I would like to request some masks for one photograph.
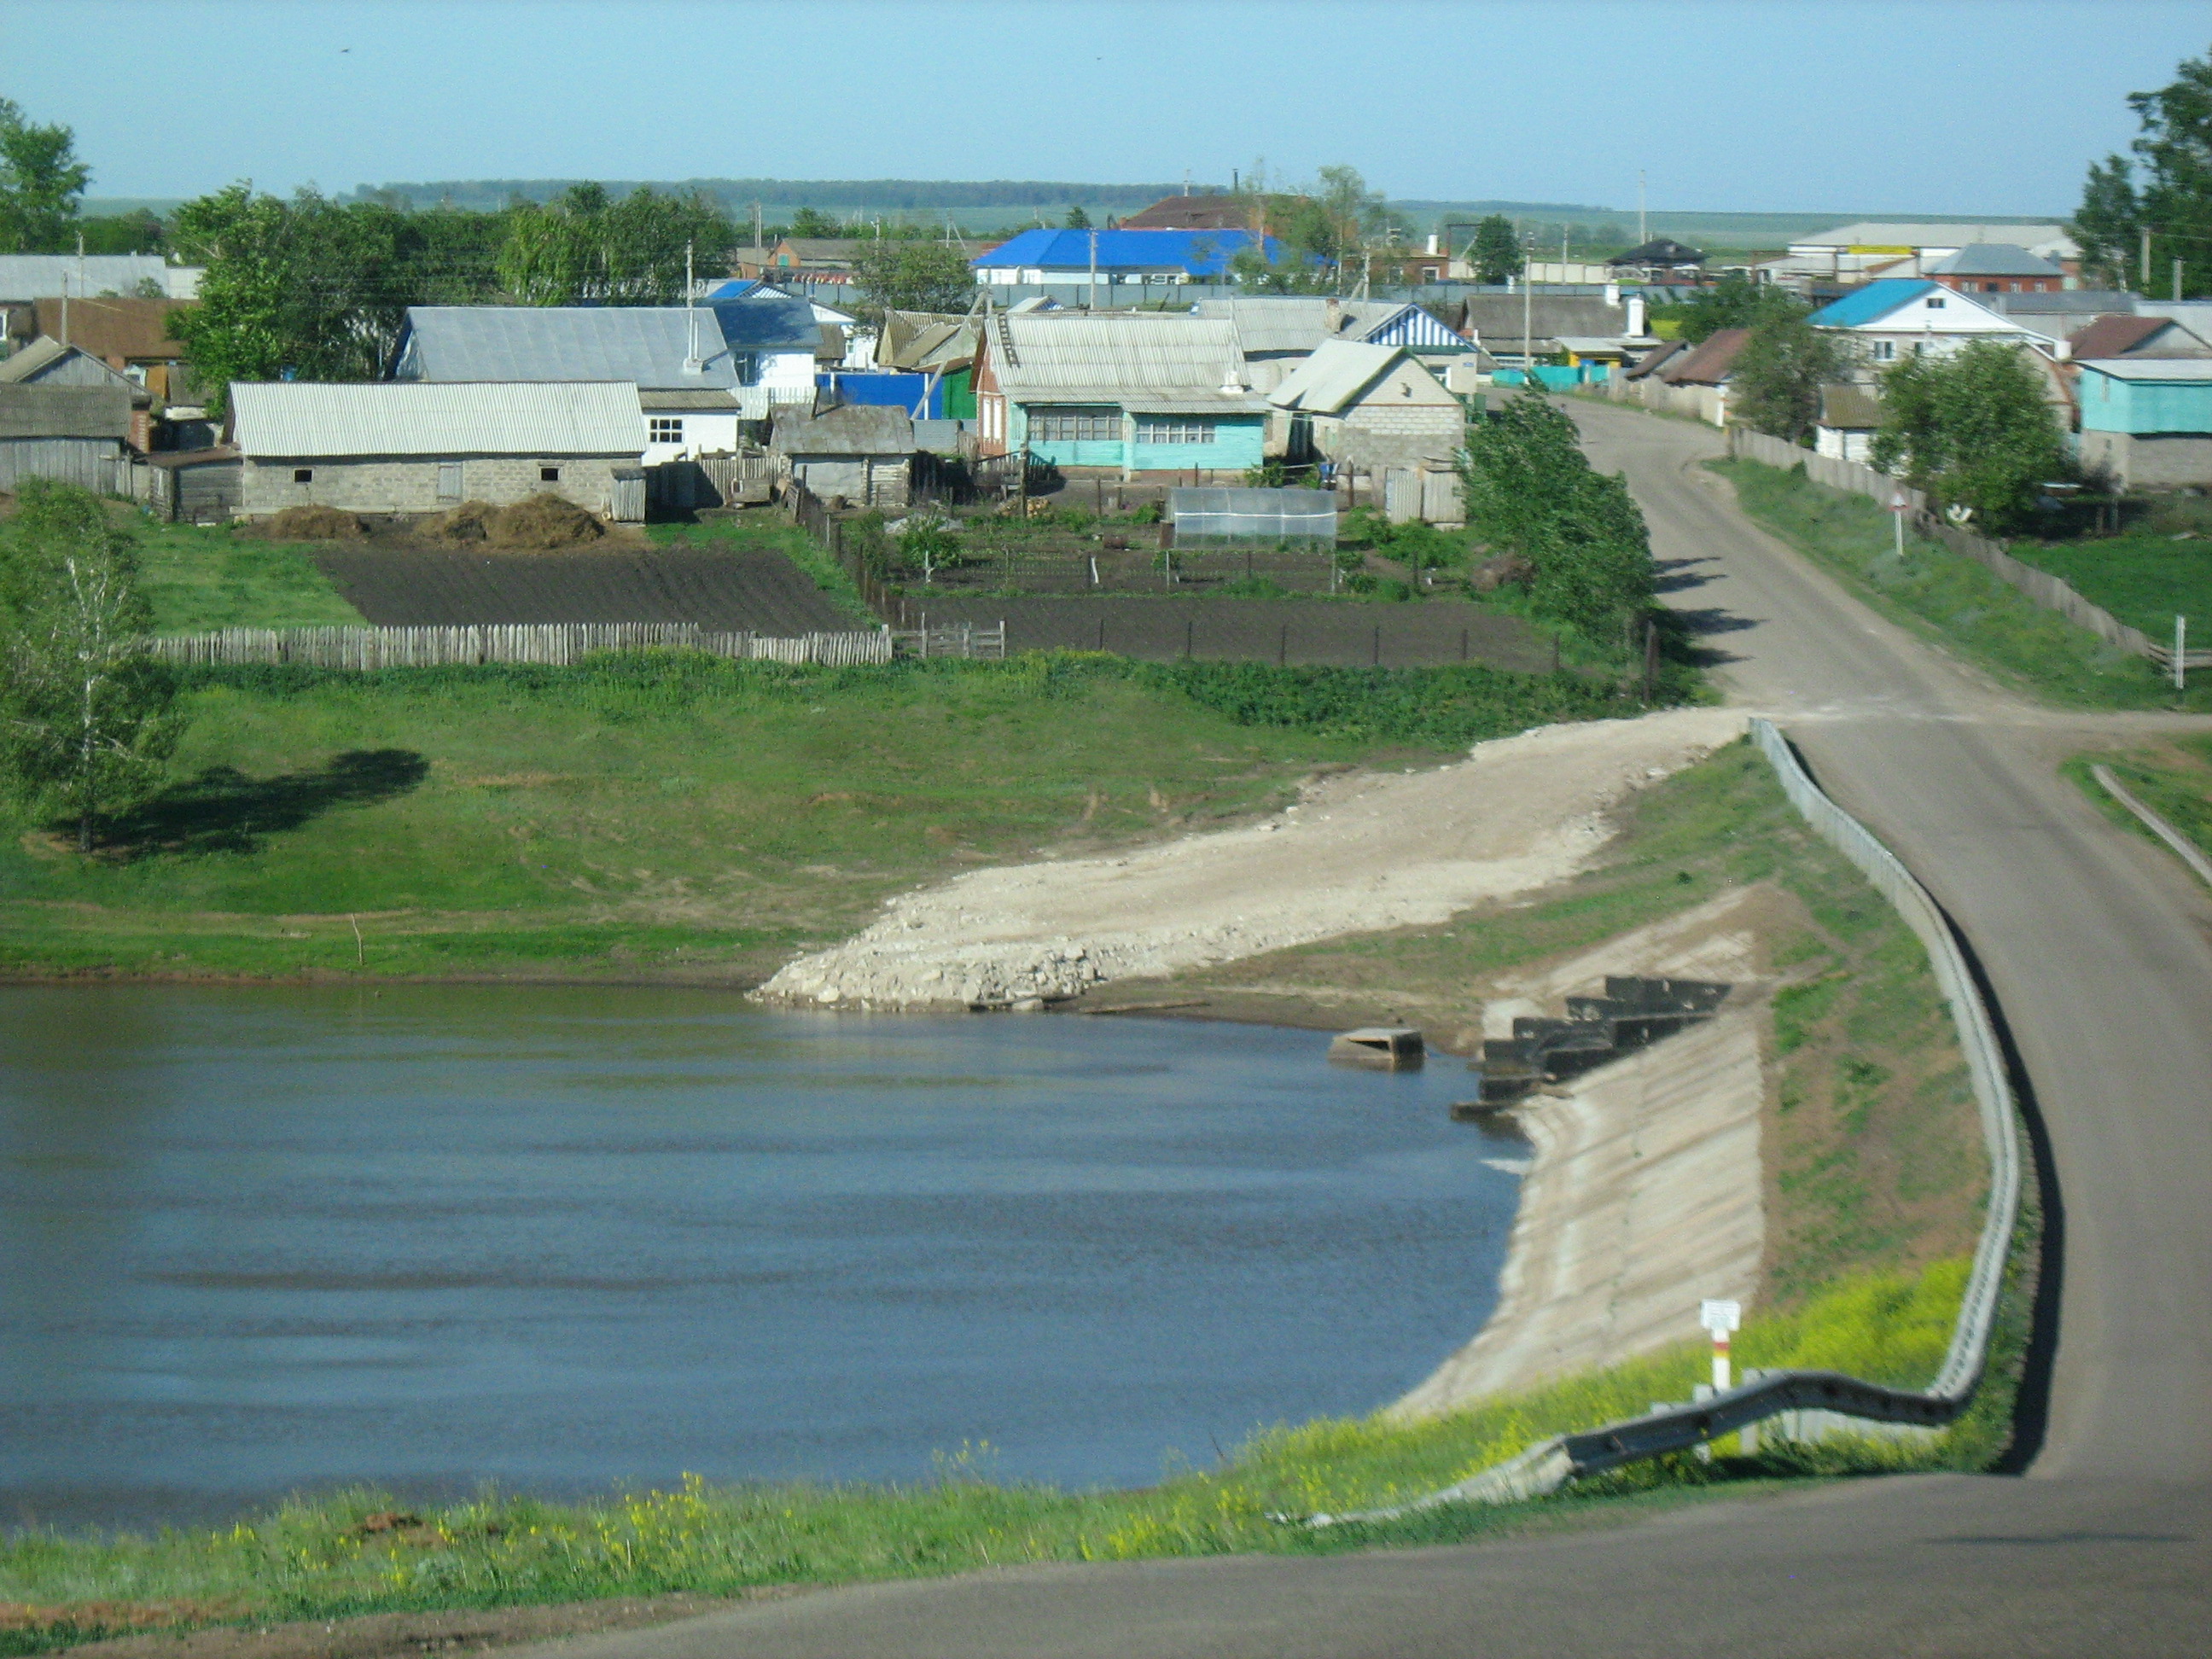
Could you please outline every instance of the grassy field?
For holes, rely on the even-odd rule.
[[[860,926],[892,891],[1054,846],[1114,846],[1268,806],[1316,764],[1434,757],[1469,740],[1553,720],[1621,711],[1604,690],[1570,676],[1511,676],[1477,668],[1400,672],[1242,670],[1206,664],[1134,668],[1111,659],[1040,658],[828,671],[659,652],[576,668],[479,667],[347,674],[276,668],[197,671],[183,699],[190,726],[168,790],[106,828],[101,854],[80,860],[45,824],[0,811],[0,972],[189,975],[571,975],[757,981],[788,955]]]
[[[2212,637],[2212,540],[2191,531],[2184,540],[2170,527],[2177,520],[2160,514],[2118,536],[2057,543],[2014,542],[2009,549],[2021,560],[2063,578],[2094,603],[2162,643],[2170,641],[2177,613],[2188,617],[2191,629],[2199,638]]]
[[[2043,609],[1979,566],[1933,543],[1909,537],[1902,560],[1893,556],[1892,527],[1887,514],[1872,500],[1814,483],[1802,475],[1745,460],[1708,463],[1733,483],[1745,512],[1797,548],[1845,577],[1887,614],[2029,694],[2051,702],[2081,707],[2212,710],[2212,680],[2201,679],[2179,697],[2150,663],[2118,650],[2054,612]]]
[[[1707,1366],[1697,1341],[1425,1423],[1337,1419],[1267,1431],[1210,1468],[1179,1468],[1147,1489],[1080,1492],[993,1483],[988,1448],[946,1459],[937,1480],[911,1486],[688,1486],[576,1505],[498,1495],[398,1517],[390,1495],[365,1490],[299,1502],[228,1528],[103,1539],[20,1533],[0,1547],[1,1650],[36,1651],[129,1628],[338,1617],[392,1609],[483,1607],[944,1574],[989,1565],[1260,1552],[1316,1553],[1619,1521],[1708,1492],[1760,1491],[1781,1478],[1898,1468],[1988,1467],[2006,1445],[2033,1286],[2032,1218],[2003,1302],[1996,1364],[1970,1415],[1930,1444],[1851,1442],[1634,1466],[1550,1499],[1503,1510],[1447,1508],[1393,1522],[1308,1529],[1276,1519],[1387,1505],[1447,1485],[1552,1434],[1640,1413],[1653,1400],[1686,1398]],[[1753,1309],[1735,1346],[1742,1365],[1828,1367],[1904,1386],[1924,1384],[1941,1361],[1959,1306],[1982,1179],[1954,1049],[1918,948],[1874,893],[1802,828],[1753,750],[1740,744],[1646,793],[1606,866],[1540,905],[1470,913],[1447,927],[1377,935],[1247,963],[1259,981],[1291,988],[1314,976],[1441,998],[1493,969],[1573,950],[1745,884],[1770,884],[1781,906],[1771,946],[1796,985],[1776,1012],[1782,1073],[1770,1296]]]
[[[154,611],[155,632],[169,635],[229,627],[283,627],[361,624],[363,619],[313,563],[307,547],[272,542],[223,528],[157,523],[132,514],[126,520],[137,532],[143,589]]]

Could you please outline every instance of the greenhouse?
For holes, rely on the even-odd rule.
[[[1306,543],[1334,546],[1337,537],[1337,496],[1329,491],[1292,489],[1241,488],[1176,488],[1168,493],[1167,515],[1177,548],[1253,543]]]

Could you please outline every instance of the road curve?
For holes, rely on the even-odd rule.
[[[2108,823],[2055,769],[2065,755],[2151,724],[2140,716],[2071,716],[2029,705],[1881,617],[1748,522],[1700,461],[1718,452],[1717,434],[1680,422],[1596,405],[1574,409],[1598,465],[1625,472],[1650,521],[1673,604],[1703,628],[1735,698],[1774,715],[1826,787],[1897,850],[1952,915],[1985,971],[2032,1095],[2060,1206],[2047,1361],[2031,1405],[2029,1477],[1906,1478],[1682,1508],[1650,1521],[1494,1543],[1324,1558],[1259,1558],[1030,1569],[842,1590],[636,1633],[565,1644],[564,1659],[737,1659],[738,1656],[1186,1656],[1427,1655],[1658,1656],[1732,1651],[1771,1656],[2192,1654],[2203,1651],[2212,1581],[2212,905],[2175,860]]]

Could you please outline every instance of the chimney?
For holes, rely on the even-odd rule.
[[[1626,296],[1627,324],[1626,333],[1631,337],[1642,337],[1647,333],[1646,299],[1642,294],[1633,294]]]
[[[1437,233],[1430,233],[1425,239],[1425,252],[1428,255],[1435,255],[1440,252],[1440,238]]]
[[[1346,321],[1340,299],[1332,295],[1326,301],[1326,332],[1332,337],[1344,329]]]

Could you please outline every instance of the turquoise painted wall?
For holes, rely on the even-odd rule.
[[[1216,439],[1212,444],[1135,444],[1130,465],[1139,471],[1199,469],[1211,471],[1246,471],[1261,465],[1264,459],[1266,416],[1215,416]],[[1030,453],[1040,460],[1064,467],[1123,468],[1127,447],[1120,442],[1031,443]],[[1028,439],[1028,410],[1018,404],[1009,410],[1008,447],[1017,452]]]
[[[2158,433],[2212,434],[2212,369],[2203,382],[2159,382],[2124,380],[2085,367],[2079,385],[2082,429],[2141,434]]]

